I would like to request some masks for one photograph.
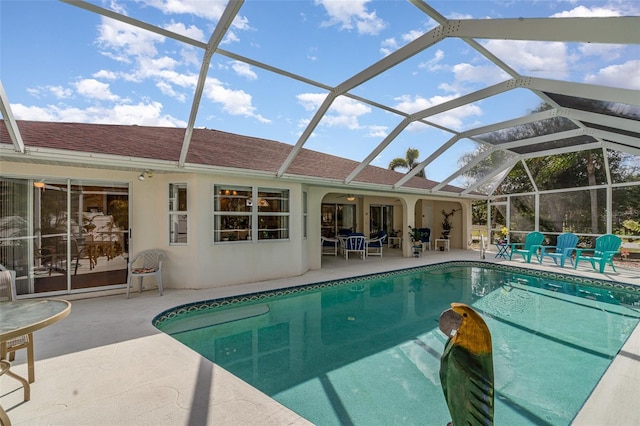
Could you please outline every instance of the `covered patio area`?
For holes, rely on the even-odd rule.
[[[67,319],[35,333],[36,381],[31,388],[31,401],[22,403],[22,390],[14,380],[2,377],[1,403],[15,425],[64,424],[102,425],[125,424],[151,425],[208,424],[278,425],[308,424],[307,421],[152,326],[151,319],[164,310],[184,303],[286,287],[454,260],[480,260],[480,253],[472,250],[452,250],[448,252],[428,252],[420,258],[404,258],[399,249],[389,249],[382,258],[347,259],[325,255],[321,269],[311,271],[299,277],[226,287],[201,290],[168,289],[162,298],[152,289],[125,301],[123,293],[108,296],[72,300],[72,313]],[[640,414],[636,406],[640,380],[640,328],[637,328],[615,360],[575,420],[574,425],[611,424],[623,425],[640,423]],[[588,267],[574,269],[497,259],[488,251],[486,261],[580,275],[640,285],[640,269],[617,267],[617,273],[596,274]],[[26,374],[25,355],[20,351],[14,364],[17,374]]]

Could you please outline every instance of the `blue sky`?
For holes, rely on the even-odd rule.
[[[16,119],[183,127],[187,124],[203,51],[199,49],[57,1],[0,0],[0,76]],[[220,48],[330,86],[337,85],[437,25],[434,21],[409,2],[398,0],[375,1],[357,0],[274,1],[246,0]],[[326,90],[215,54],[212,59],[195,127],[206,127],[294,144],[326,95]],[[508,79],[507,75],[459,39],[447,39],[355,89],[353,94],[412,113]],[[476,40],[523,75],[640,90],[640,50],[635,46],[490,40]],[[402,117],[344,97],[339,97],[306,144],[307,148],[361,161],[402,121]],[[463,19],[640,15],[639,0],[614,1],[447,1],[427,2],[448,19]],[[95,4],[206,43],[227,2],[196,0],[93,1]],[[525,90],[517,90],[429,118],[431,122],[459,131],[524,115],[540,104],[540,99]],[[421,124],[412,124],[372,162],[385,168],[394,157],[403,157],[407,147],[418,148],[423,159],[453,136],[448,132]],[[440,181],[456,169],[457,156],[473,148],[473,143],[464,140],[427,168],[427,177]]]

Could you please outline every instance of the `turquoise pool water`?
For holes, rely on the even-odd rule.
[[[532,275],[525,269],[471,262],[444,264],[232,298],[200,302],[177,307],[158,315],[153,321],[157,327],[228,370],[317,425],[445,424],[450,419],[441,389],[438,374],[440,358],[446,338],[438,329],[439,314],[455,301],[470,304],[483,316],[492,332],[495,376],[495,423],[505,425],[564,425],[570,423],[640,319],[640,288],[603,281],[573,278],[559,274],[538,272]]]

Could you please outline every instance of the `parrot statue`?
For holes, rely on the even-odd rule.
[[[439,329],[448,337],[441,359],[439,374],[444,395],[452,420],[452,426],[474,425],[493,425],[494,401],[494,379],[491,334],[486,324],[480,315],[467,305],[462,303],[452,303],[451,308],[441,314],[439,322]]]

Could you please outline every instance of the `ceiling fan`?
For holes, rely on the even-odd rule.
[[[346,198],[347,201],[354,201],[358,196],[357,196],[353,194],[342,194],[337,197],[338,198]]]

